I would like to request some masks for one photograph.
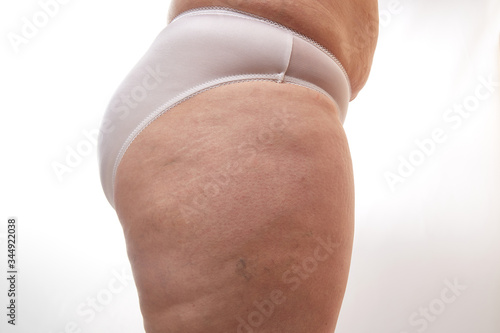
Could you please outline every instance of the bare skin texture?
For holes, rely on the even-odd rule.
[[[348,143],[334,104],[322,94],[299,86],[266,82],[248,82],[224,86],[199,94],[164,114],[144,130],[131,145],[118,168],[115,192],[116,210],[124,231],[147,333],[223,333],[230,332],[253,333],[334,333],[347,281],[351,256],[354,220],[354,184]],[[368,76],[377,37],[376,23],[377,1],[227,1],[173,0],[169,19],[188,9],[206,6],[220,6],[236,8],[275,20],[313,38],[325,46],[341,60],[350,76],[354,95],[360,90]]]

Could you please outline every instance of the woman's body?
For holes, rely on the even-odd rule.
[[[269,82],[244,82],[217,87],[190,98],[162,115],[137,136],[123,157],[116,174],[115,207],[125,234],[128,252],[138,290],[147,333],[186,332],[241,332],[332,333],[335,327],[347,281],[351,253],[354,217],[354,188],[349,150],[336,105],[317,91],[294,85]],[[273,20],[316,40],[338,58],[349,75],[353,99],[367,80],[377,39],[377,1],[259,1],[173,0],[169,20],[189,9],[213,6],[233,8]],[[200,197],[200,189],[207,185],[208,177],[217,178],[221,170],[232,170],[229,177],[220,178],[214,195]],[[271,128],[272,141],[265,141],[259,136],[263,128]],[[191,198],[201,198],[205,201],[196,206]],[[237,147],[247,147],[241,155]]]

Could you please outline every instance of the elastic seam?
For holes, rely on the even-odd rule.
[[[291,63],[292,54],[294,42],[294,38],[293,36],[289,36],[290,38],[289,37],[287,48],[288,46],[288,58],[286,66],[284,70],[281,74],[280,76],[279,83],[283,83],[284,81],[290,65]]]

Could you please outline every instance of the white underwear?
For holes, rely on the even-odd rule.
[[[272,21],[232,9],[217,7],[207,7],[185,12],[178,16],[160,33],[146,53],[121,84],[110,102],[101,125],[98,148],[101,182],[108,201],[114,208],[114,185],[116,172],[121,160],[129,146],[139,133],[163,113],[201,92],[226,84],[259,80],[294,84],[309,88],[324,94],[336,104],[341,122],[344,122],[351,93],[348,76],[339,61],[323,47],[309,38]]]

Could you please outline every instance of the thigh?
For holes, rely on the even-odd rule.
[[[346,285],[351,253],[354,212],[354,190],[350,157],[347,142],[333,103],[323,95],[308,89],[292,85],[267,82],[247,82],[220,87],[203,93],[177,106],[157,119],[136,138],[123,158],[117,172],[115,195],[116,209],[124,230],[147,332],[301,332],[330,333],[335,325]]]

